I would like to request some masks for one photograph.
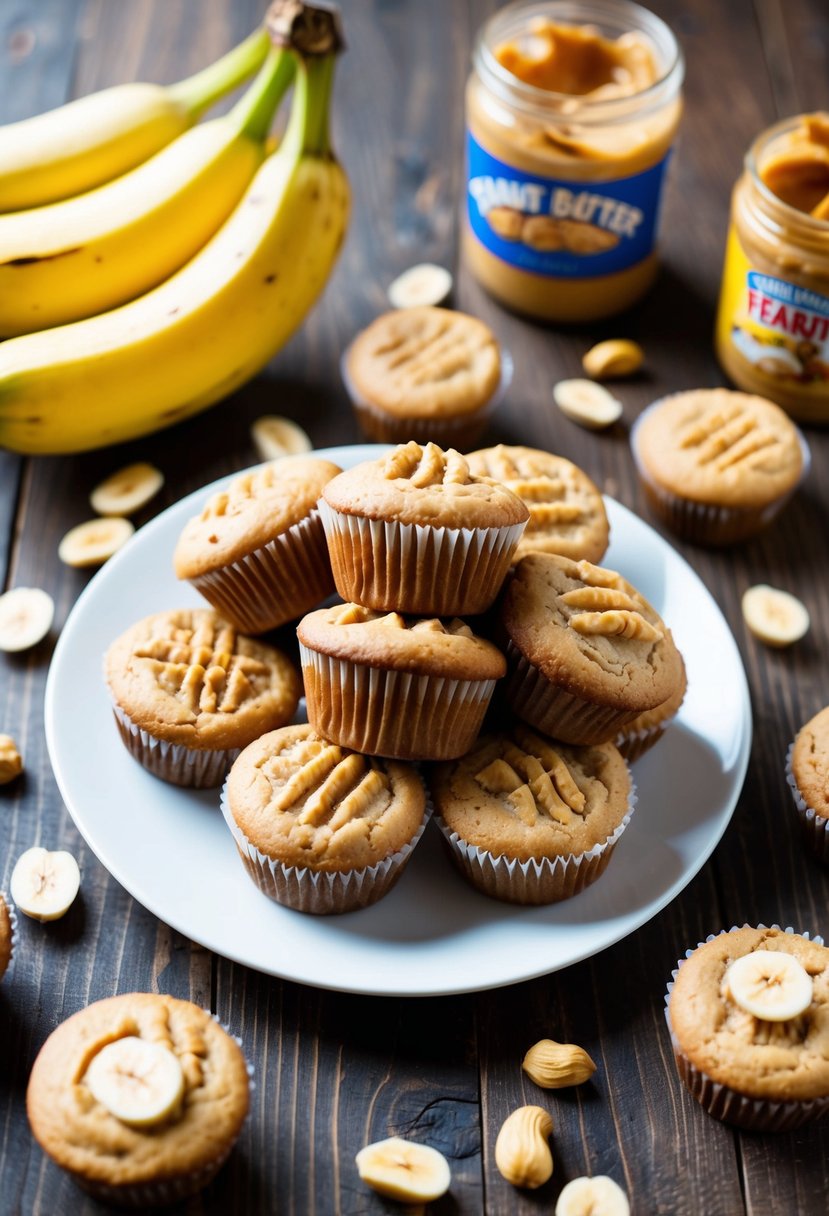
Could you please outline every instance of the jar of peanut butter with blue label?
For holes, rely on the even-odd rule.
[[[516,311],[551,321],[578,322],[614,315],[636,302],[652,284],[658,271],[657,232],[665,175],[681,114],[682,55],[669,28],[659,18],[629,0],[520,0],[497,12],[478,35],[466,97],[467,131],[467,191],[463,245],[465,259],[477,279],[493,296]]]
[[[762,133],[747,154],[744,170],[734,189],[715,337],[717,355],[726,373],[743,390],[770,398],[800,421],[829,422],[829,114],[815,113],[787,119]]]

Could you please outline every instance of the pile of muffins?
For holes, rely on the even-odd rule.
[[[199,590],[213,608],[159,613],[138,623],[113,643],[106,656],[106,674],[119,733],[132,755],[156,776],[179,785],[222,788],[221,807],[245,868],[262,892],[296,911],[342,913],[376,902],[396,883],[433,813],[452,861],[475,888],[497,898],[525,904],[546,904],[574,895],[603,872],[636,801],[627,763],[656,742],[685,695],[685,671],[669,630],[649,603],[621,575],[598,566],[610,534],[600,493],[586,475],[565,459],[528,448],[495,447],[468,454],[413,440],[347,471],[314,457],[288,457],[241,475],[186,525],[175,551],[175,571]],[[301,686],[288,656],[253,636],[296,619],[308,723],[293,724]],[[342,602],[318,607],[335,589]]]

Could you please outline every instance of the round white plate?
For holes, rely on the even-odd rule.
[[[192,792],[164,784],[144,771],[119,742],[102,676],[102,657],[110,642],[134,621],[152,612],[203,603],[196,592],[173,576],[172,553],[183,524],[228,477],[183,499],[147,525],[94,577],[71,612],[56,647],[46,688],[45,719],[49,752],[61,793],[79,830],[106,868],[143,905],[183,934],[230,959],[280,977],[336,990],[379,995],[439,995],[486,989],[548,973],[592,955],[636,930],[678,894],[712,853],[730,818],[743,782],[750,748],[751,718],[746,678],[734,639],[713,598],[685,561],[644,522],[614,500],[607,500],[612,542],[604,564],[619,570],[646,595],[670,625],[687,664],[689,691],[680,713],[659,744],[634,767],[639,803],[606,874],[593,886],[571,900],[544,908],[523,908],[494,901],[470,889],[443,856],[435,827],[429,828],[397,886],[375,907],[338,917],[313,917],[279,907],[258,891],[247,876],[218,808],[218,791]],[[346,467],[376,456],[382,449],[369,445],[329,449],[318,453]]]

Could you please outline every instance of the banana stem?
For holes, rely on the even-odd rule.
[[[220,98],[251,76],[263,63],[272,45],[268,32],[260,27],[241,43],[212,64],[190,77],[170,87],[168,91],[184,108],[193,122]]]
[[[296,61],[290,52],[279,48],[273,48],[253,84],[232,110],[231,117],[238,125],[238,131],[257,141],[263,141],[267,135],[275,112],[293,78]]]
[[[289,123],[282,145],[287,157],[298,154],[325,158],[331,155],[328,124],[330,99],[334,73],[334,53],[317,58],[308,59],[298,56],[296,82]]]

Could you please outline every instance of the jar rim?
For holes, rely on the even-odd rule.
[[[820,219],[787,203],[772,191],[763,180],[759,171],[759,161],[764,151],[778,138],[793,131],[810,114],[804,113],[785,118],[765,129],[754,139],[744,158],[744,168],[760,196],[769,207],[780,210],[786,220],[804,231],[822,235],[829,234],[829,219]]]

